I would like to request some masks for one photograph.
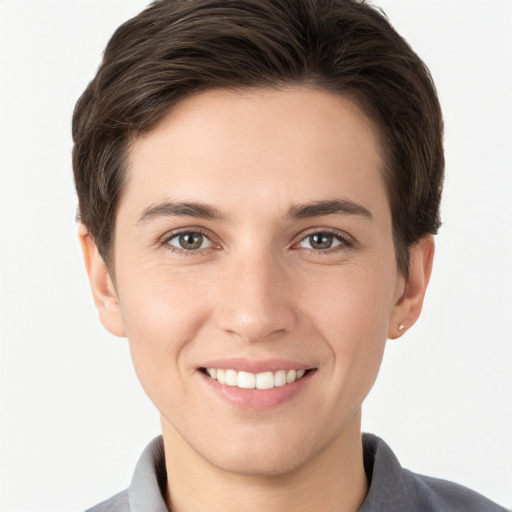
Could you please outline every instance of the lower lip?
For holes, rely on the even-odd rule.
[[[242,409],[263,410],[277,407],[289,401],[303,390],[308,384],[315,371],[309,371],[301,378],[292,383],[264,390],[256,389],[245,389],[221,384],[216,380],[212,379],[202,372],[197,372],[208,387],[222,399],[230,404]]]

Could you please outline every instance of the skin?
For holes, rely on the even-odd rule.
[[[109,274],[85,226],[80,234],[92,290],[102,323],[111,333],[128,338],[136,372],[146,392],[161,413],[168,477],[167,501],[173,511],[260,510],[263,503],[267,510],[357,510],[369,488],[363,468],[360,423],[361,405],[376,379],[387,338],[400,337],[399,324],[409,327],[418,319],[430,274],[434,248],[430,235],[411,247],[411,263],[408,281],[397,270],[389,205],[381,174],[382,162],[375,129],[350,100],[327,92],[298,87],[277,90],[207,91],[179,103],[151,133],[135,141],[130,153],[127,185],[119,205],[115,226],[114,275]],[[211,391],[200,368],[204,361],[236,357],[255,362],[278,358],[299,362],[314,370],[298,393],[271,409],[239,408]],[[358,206],[354,211],[296,218],[289,214],[295,206],[342,199]],[[182,201],[200,203],[219,210],[221,219],[163,214],[155,205]],[[175,230],[204,233],[200,249],[183,249]],[[332,247],[314,245],[314,234],[329,234]]]

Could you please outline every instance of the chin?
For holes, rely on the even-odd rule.
[[[221,454],[217,457],[212,457],[211,463],[220,469],[227,472],[244,476],[261,477],[274,477],[283,476],[294,472],[302,466],[309,458],[303,452],[299,453],[290,453],[281,450],[278,454],[275,450],[273,454],[260,453],[234,453],[227,457],[225,453]]]
[[[324,450],[329,443],[329,439],[322,437],[322,443],[305,432],[303,436],[292,437],[288,435],[270,436],[259,435],[249,441],[240,439],[236,442],[233,435],[226,441],[228,445],[222,442],[212,443],[200,454],[214,466],[228,472],[241,475],[259,477],[274,477],[287,475],[296,471],[319,453]],[[211,446],[215,446],[215,451],[211,450]]]

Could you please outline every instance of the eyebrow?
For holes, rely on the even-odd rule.
[[[371,219],[373,217],[370,211],[362,205],[347,199],[333,199],[331,200],[322,200],[311,203],[294,205],[288,212],[287,218],[298,219],[304,219],[329,215],[356,215]]]
[[[193,202],[171,202],[167,201],[162,203],[148,207],[143,211],[138,220],[137,225],[158,217],[179,216],[185,216],[213,220],[225,220],[226,216],[219,210],[205,204]]]
[[[192,202],[176,202],[166,201],[146,208],[138,219],[137,224],[145,223],[157,217],[184,216],[212,220],[226,220],[227,216],[216,208],[202,203]],[[321,200],[310,203],[294,205],[289,210],[287,214],[287,218],[292,219],[303,219],[331,215],[356,215],[371,219],[372,215],[368,209],[359,204],[347,199],[334,199],[330,200]]]

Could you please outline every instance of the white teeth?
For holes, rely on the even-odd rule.
[[[233,369],[224,369],[206,368],[206,372],[213,380],[217,380],[220,384],[247,389],[270,389],[292,383],[301,378],[305,375],[306,370],[302,369],[298,370],[279,370],[275,372],[269,371],[263,372],[256,374],[249,372],[241,371],[237,371]]]
[[[256,378],[254,374],[247,372],[240,371],[239,373],[238,371],[238,387],[241,388],[248,389],[252,389],[256,387]]]
[[[227,369],[226,372],[226,384],[230,386],[237,386],[237,373],[236,371],[231,369]]]
[[[284,370],[280,370],[275,373],[274,378],[274,384],[276,387],[285,385],[286,383],[286,371]]]
[[[297,377],[297,373],[296,370],[290,370],[287,372],[286,379],[287,383],[291,383],[295,381]]]
[[[256,376],[256,388],[259,389],[272,389],[274,386],[274,373],[269,371],[268,372],[258,373]]]
[[[216,372],[217,376],[216,377],[219,383],[224,384],[226,384],[226,371],[223,369],[217,369]],[[213,380],[213,377],[212,378]]]

